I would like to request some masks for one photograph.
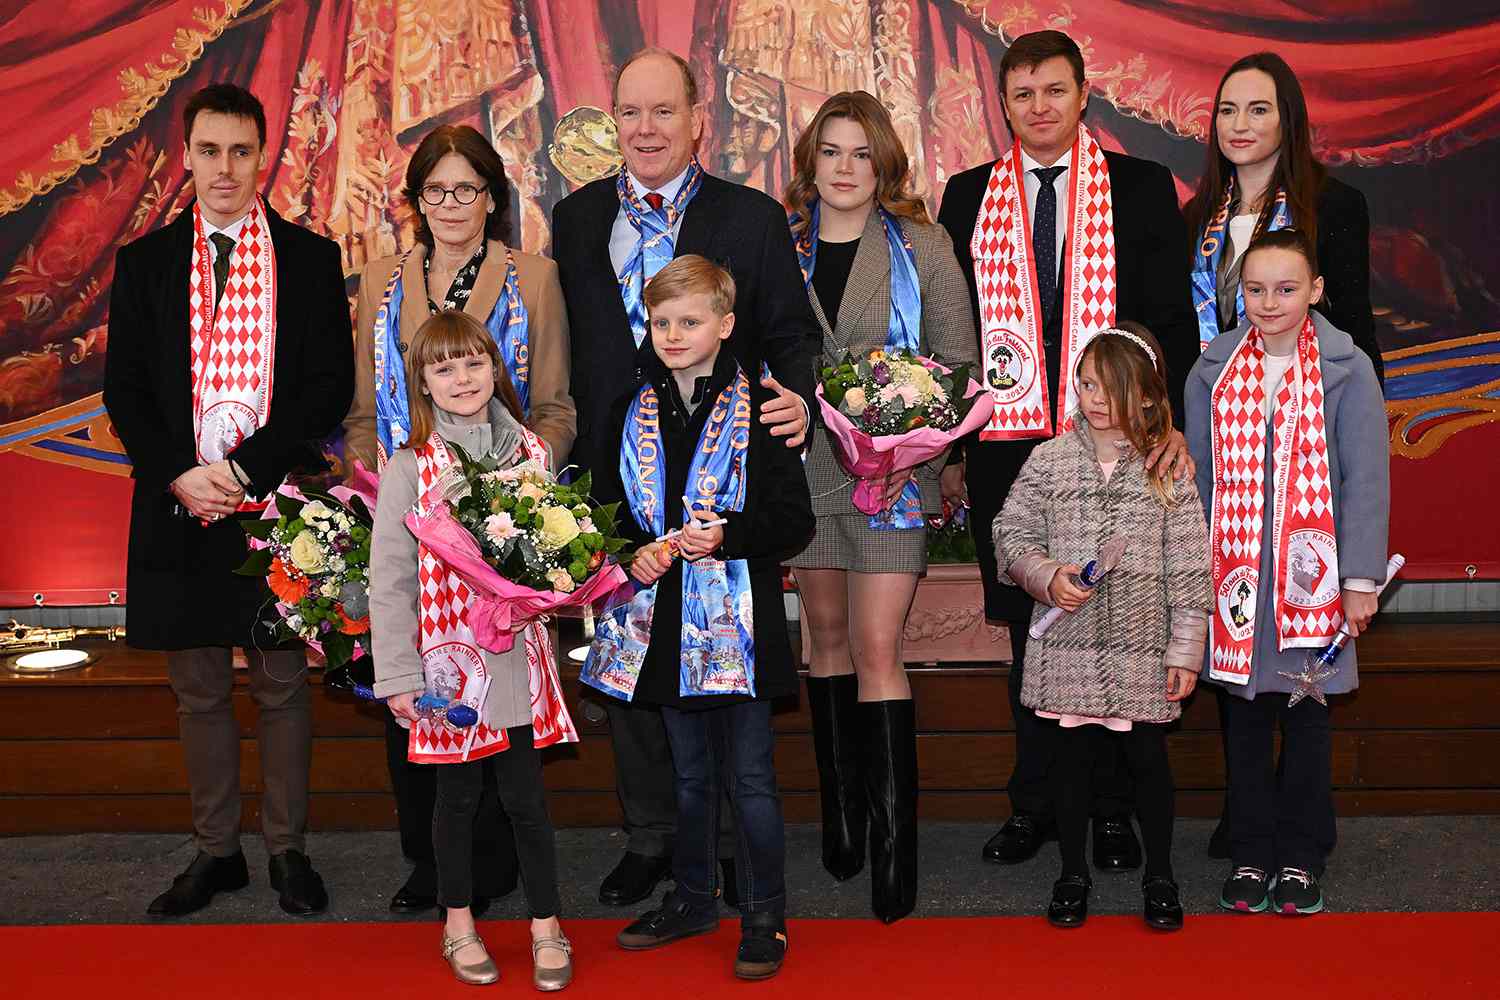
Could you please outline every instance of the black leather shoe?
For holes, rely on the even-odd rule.
[[[1061,928],[1072,928],[1081,926],[1087,919],[1088,898],[1092,885],[1091,879],[1085,875],[1068,875],[1062,877],[1054,884],[1052,898],[1047,911],[1047,919],[1054,926]]]
[[[1093,861],[1095,869],[1108,872],[1122,872],[1136,869],[1141,865],[1142,859],[1141,845],[1128,818],[1110,819],[1095,818],[1092,823],[1093,833]]]
[[[328,896],[322,879],[312,867],[306,855],[296,850],[290,850],[270,857],[269,866],[271,886],[278,891],[280,907],[289,914],[303,916],[323,912],[328,906]]]
[[[1179,895],[1179,888],[1176,882],[1164,877],[1152,877],[1143,881],[1143,915],[1146,923],[1151,927],[1163,930],[1174,931],[1182,928],[1184,917]]]
[[[725,905],[738,911],[740,904],[740,898],[738,892],[735,861],[730,857],[729,859],[720,859],[719,863],[721,871],[720,896]]]
[[[418,862],[405,882],[391,898],[389,904],[389,910],[394,913],[407,914],[422,913],[432,909],[437,905],[436,890],[436,873],[432,864]]]
[[[761,980],[770,978],[777,974],[783,964],[788,945],[784,915],[772,913],[753,913],[742,916],[742,934],[733,971],[737,978],[748,980]]]
[[[618,944],[626,950],[649,950],[684,938],[713,932],[718,928],[719,920],[717,912],[695,912],[671,890],[664,894],[660,907],[644,913],[616,935]]]
[[[1010,817],[1000,829],[984,846],[982,853],[983,860],[994,863],[1010,865],[1025,862],[1035,856],[1045,842],[1056,835],[1053,827],[1028,814],[1016,813]]]
[[[217,892],[238,890],[248,885],[248,871],[244,855],[240,851],[223,859],[200,851],[186,870],[175,878],[170,888],[152,901],[147,908],[148,915],[165,917],[186,915],[207,906]]]
[[[601,885],[598,897],[600,902],[607,905],[630,905],[641,901],[651,896],[659,882],[670,875],[670,859],[666,857],[651,857],[633,852],[627,851],[611,873],[606,877]]]

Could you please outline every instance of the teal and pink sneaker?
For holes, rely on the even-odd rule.
[[[1309,915],[1321,912],[1324,908],[1324,899],[1316,877],[1304,870],[1287,867],[1281,869],[1272,884],[1272,897],[1275,911],[1285,915]]]
[[[1233,873],[1223,886],[1219,903],[1220,907],[1226,910],[1242,913],[1257,913],[1265,911],[1268,905],[1268,877],[1266,871],[1250,866],[1241,866],[1234,869]]]

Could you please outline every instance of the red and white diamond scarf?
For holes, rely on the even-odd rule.
[[[1271,486],[1275,617],[1279,650],[1296,647],[1319,648],[1332,641],[1343,619],[1325,422],[1322,371],[1315,330],[1310,316],[1297,336],[1296,355],[1277,394],[1270,423],[1274,446]],[[1211,621],[1210,678],[1235,684],[1248,684],[1253,652],[1266,491],[1265,349],[1263,335],[1253,327],[1229,360],[1211,392],[1211,427],[1214,461],[1214,484],[1211,517],[1212,579],[1217,609]]]
[[[256,198],[231,255],[227,280],[215,312],[213,262],[198,202],[193,203],[193,253],[189,284],[190,340],[193,418],[198,460],[206,465],[220,461],[267,422],[272,392],[276,330],[276,260],[263,203]],[[244,508],[258,509],[264,506],[247,500]]]
[[[451,763],[479,759],[510,748],[504,726],[492,726],[485,715],[485,699],[492,680],[483,651],[478,645],[468,624],[472,595],[460,577],[447,569],[424,544],[418,545],[419,607],[418,647],[428,691],[458,699],[479,712],[479,722],[468,728],[453,727],[440,718],[423,717],[409,728],[408,759],[416,763]],[[541,748],[561,742],[578,742],[578,736],[563,699],[556,661],[544,625],[538,620],[524,630],[524,647],[528,664],[534,747]],[[453,460],[445,443],[435,434],[415,452],[418,477],[418,511],[423,514],[441,500],[433,488]],[[529,430],[521,428],[526,456],[547,463],[546,446]]]
[[[979,433],[982,441],[1046,437],[1071,429],[1075,393],[1073,359],[1091,337],[1115,323],[1116,271],[1110,179],[1104,153],[1087,128],[1080,124],[1078,137],[1069,155],[1068,192],[1062,224],[1066,224],[1065,256],[1060,275],[1064,308],[1060,383],[1054,421],[1047,383],[1042,321],[1019,143],[993,167],[980,209],[971,244],[979,300],[985,381],[996,403],[991,420]]]

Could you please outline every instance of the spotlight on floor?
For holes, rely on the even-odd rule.
[[[26,671],[48,672],[62,670],[81,665],[89,659],[89,653],[83,650],[67,648],[41,650],[17,656],[14,662],[15,669]]]

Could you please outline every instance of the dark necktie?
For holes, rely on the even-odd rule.
[[[216,309],[228,279],[230,267],[232,252],[236,244],[235,240],[221,232],[214,232],[209,237],[217,251],[212,267],[215,284],[215,309]]]
[[[1042,320],[1044,327],[1053,310],[1057,288],[1058,265],[1056,247],[1056,228],[1057,200],[1054,181],[1066,168],[1061,166],[1032,169],[1040,182],[1034,213],[1032,239]]]
[[[664,204],[664,198],[660,193],[652,191],[645,194],[644,199],[653,211],[660,211]]]

